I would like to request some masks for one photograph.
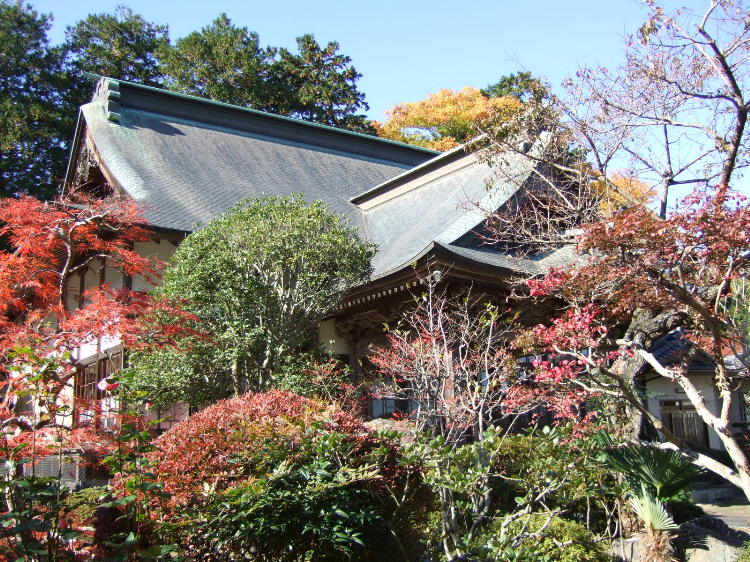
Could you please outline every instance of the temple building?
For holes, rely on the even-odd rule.
[[[549,266],[567,263],[571,256],[569,248],[521,258],[505,248],[483,244],[480,235],[488,211],[499,210],[519,191],[534,183],[536,161],[520,152],[504,156],[500,173],[462,147],[443,153],[366,135],[109,78],[100,79],[91,102],[81,107],[64,187],[66,194],[114,195],[133,198],[142,205],[154,236],[136,248],[144,255],[167,261],[182,239],[245,198],[301,193],[307,201],[320,200],[355,226],[363,239],[378,244],[370,281],[351,290],[341,305],[319,327],[319,341],[356,366],[371,344],[383,337],[382,323],[396,319],[405,310],[425,273],[437,271],[457,285],[471,286],[488,294],[505,295],[510,277],[542,275]],[[97,382],[121,366],[123,354],[116,343],[98,342],[80,351],[81,372],[75,384],[75,395],[85,399],[98,398]],[[706,445],[717,445],[678,390],[656,387],[648,402],[673,421],[673,430]],[[111,278],[104,266],[84,272],[70,284],[67,297],[74,307],[87,288],[103,282],[148,290],[142,279]],[[370,412],[374,416],[390,413],[397,405],[387,397]],[[538,322],[544,317],[541,310],[524,311],[525,322]],[[97,413],[77,411],[79,421]],[[169,414],[174,420],[185,414],[176,411]],[[716,392],[707,378],[706,392]]]

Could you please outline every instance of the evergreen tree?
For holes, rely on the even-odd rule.
[[[69,96],[72,104],[76,106],[87,102],[91,96],[91,80],[82,75],[84,71],[153,86],[161,86],[162,78],[158,57],[159,52],[169,47],[168,26],[149,22],[126,6],[121,5],[116,8],[114,13],[91,14],[74,25],[66,27],[66,40],[62,48],[65,56],[66,70],[70,76]]]
[[[533,76],[530,72],[524,71],[519,71],[521,72],[504,75],[495,83],[489,85],[480,91],[487,97],[504,97],[511,96],[516,98],[521,101],[525,102],[532,99],[538,102],[545,98],[549,93],[548,88],[540,79]]]
[[[260,47],[258,34],[243,27],[236,27],[226,14],[222,14],[209,25],[178,40],[174,46],[162,53],[163,70],[166,76],[166,84],[170,89],[231,104],[272,111],[278,110],[271,101],[267,81],[269,64],[275,53],[273,49],[264,49]]]
[[[197,407],[229,395],[273,387],[283,370],[311,346],[311,336],[322,319],[337,307],[348,290],[369,278],[374,246],[360,241],[353,228],[319,201],[307,204],[298,193],[287,197],[265,197],[243,201],[184,240],[178,248],[164,274],[164,284],[154,291],[170,300],[180,298],[186,310],[198,318],[191,327],[203,337],[189,337],[176,348],[131,355],[135,383],[162,407],[181,401]]]
[[[223,102],[295,117],[332,126],[370,133],[374,131],[364,116],[355,112],[368,109],[364,94],[357,90],[356,83],[361,76],[351,64],[351,58],[338,52],[339,44],[332,41],[322,48],[310,34],[297,38],[298,53],[272,47],[261,47],[258,34],[245,27],[237,27],[226,14],[222,14],[212,24],[177,41],[173,48],[162,51],[162,61],[167,87],[174,90]]]
[[[0,196],[4,197],[18,193],[25,193],[44,198],[51,197],[63,173],[66,153],[66,141],[71,131],[72,121],[67,118],[60,95],[62,77],[59,53],[50,47],[47,32],[51,24],[51,16],[35,12],[30,5],[6,0],[0,0]]]
[[[288,111],[292,115],[307,120],[366,133],[373,133],[374,129],[363,114],[357,114],[357,111],[370,109],[365,100],[365,95],[357,90],[356,83],[361,76],[351,64],[351,58],[338,52],[340,45],[336,42],[330,42],[322,48],[311,33],[297,38],[298,55],[285,49],[280,49],[280,59],[276,67],[276,80],[286,84],[289,88],[291,106]]]

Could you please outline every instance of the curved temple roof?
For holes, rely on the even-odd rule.
[[[104,77],[100,80],[93,101],[83,106],[65,185],[74,189],[75,159],[83,146],[91,150],[104,175],[115,188],[142,203],[151,226],[190,233],[243,199],[263,195],[285,195],[299,191],[308,201],[320,200],[361,228],[362,237],[379,245],[373,264],[373,280],[404,269],[431,252],[502,271],[513,271],[529,275],[542,273],[548,264],[567,260],[565,251],[537,260],[517,258],[498,251],[465,242],[466,236],[485,221],[484,209],[499,209],[517,190],[532,180],[535,161],[520,153],[506,155],[500,173],[460,147],[444,154],[379,138]]]
[[[157,227],[191,232],[244,198],[300,192],[309,200],[323,200],[335,211],[356,220],[356,209],[348,200],[356,194],[431,158],[435,152],[369,136],[130,83],[105,78],[100,81],[93,101],[81,108],[81,127],[85,128],[86,141],[92,144],[103,166],[119,189],[144,204],[149,222]],[[69,184],[73,166],[67,171]]]
[[[476,239],[467,242],[467,235],[478,229],[487,220],[486,211],[499,209],[520,189],[532,185],[535,180],[533,171],[538,161],[520,152],[506,154],[501,168],[491,167],[459,147],[396,177],[353,199],[360,210],[363,229],[367,239],[377,243],[379,250],[373,261],[373,278],[385,277],[408,266],[431,251],[436,249],[458,261],[479,264],[505,271],[531,275],[543,274],[547,267],[568,262],[572,258],[569,249],[559,250],[548,256],[537,256],[533,259],[521,258],[477,243]],[[538,151],[542,147],[533,147],[531,151]]]

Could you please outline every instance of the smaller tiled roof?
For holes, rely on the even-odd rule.
[[[521,152],[504,155],[501,172],[459,147],[389,180],[371,190],[352,199],[361,211],[361,220],[365,237],[378,245],[379,250],[373,261],[373,279],[380,278],[407,267],[436,246],[457,256],[505,270],[534,275],[544,273],[547,261],[516,258],[508,253],[487,247],[466,247],[457,241],[482,225],[487,218],[486,211],[499,209],[521,188],[530,184],[536,161]]]
[[[725,364],[730,371],[738,372],[743,371],[744,376],[750,375],[749,371],[748,364],[750,364],[750,357],[744,355],[744,359],[735,355],[730,355],[724,358]]]
[[[567,265],[573,262],[575,258],[575,252],[573,246],[565,246],[543,256],[527,257],[519,257],[503,253],[487,247],[467,247],[454,244],[449,244],[441,247],[457,256],[476,263],[494,267],[508,272],[531,276],[545,275],[549,267],[559,267]]]
[[[653,355],[662,365],[669,366],[677,365],[688,351],[691,344],[682,328],[678,328],[655,341],[650,350]],[[713,361],[704,354],[699,352],[693,360],[689,368],[690,371],[699,372],[713,373],[715,369],[715,365]]]

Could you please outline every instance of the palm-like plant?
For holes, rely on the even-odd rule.
[[[663,502],[656,498],[647,489],[643,488],[638,492],[633,492],[630,498],[630,502],[633,509],[645,525],[645,534],[643,542],[643,550],[641,558],[644,562],[663,562],[672,560],[671,532],[679,529],[667,511]]]
[[[678,527],[667,511],[663,503],[652,495],[646,490],[641,490],[640,492],[631,494],[630,502],[633,509],[643,522],[647,530],[654,533],[661,532],[677,531]]]
[[[622,473],[631,489],[630,503],[634,511],[643,522],[646,530],[642,557],[643,562],[660,562],[671,559],[671,531],[677,530],[677,526],[662,501],[688,489],[697,476],[703,473],[703,469],[685,461],[677,452],[642,446],[629,446],[619,447],[610,436],[604,432],[600,432],[593,437],[601,449],[599,460],[608,468]]]
[[[602,447],[599,459],[610,469],[623,473],[627,482],[634,491],[645,489],[656,499],[664,501],[671,498],[690,487],[695,479],[703,473],[703,469],[691,463],[686,462],[680,454],[674,451],[641,446],[632,446],[618,447],[611,437],[602,431],[595,435],[596,443]]]

